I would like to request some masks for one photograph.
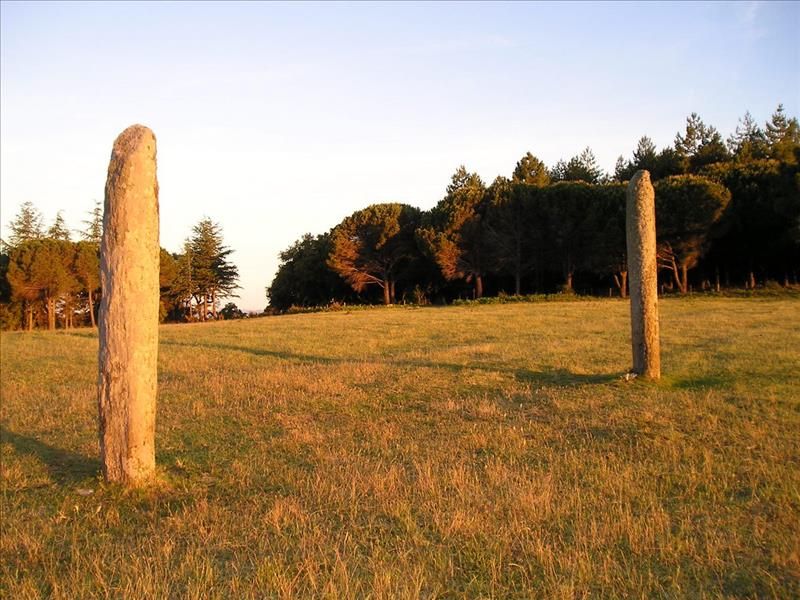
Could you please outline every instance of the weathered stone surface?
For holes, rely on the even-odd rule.
[[[132,485],[144,483],[153,476],[155,468],[154,432],[156,407],[159,299],[159,215],[156,167],[156,140],[151,130],[135,124],[122,132],[114,143],[107,176],[101,248],[101,280],[102,298],[99,310],[99,364],[98,395],[101,462],[106,480]]]
[[[639,170],[630,181],[627,190],[626,222],[627,236],[627,248],[631,309],[631,319],[633,362],[633,372],[648,378],[655,379],[660,378],[660,350],[657,281],[655,203],[655,193],[647,170]]]

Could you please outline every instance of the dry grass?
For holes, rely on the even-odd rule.
[[[797,597],[800,593],[800,301],[699,299],[662,301],[663,368],[667,376],[659,385],[619,379],[629,366],[627,304],[616,301],[361,311],[162,328],[157,454],[162,483],[147,492],[127,492],[99,483],[95,416],[96,338],[89,331],[2,335],[2,519],[0,545],[0,596],[7,598],[166,598],[364,598]]]

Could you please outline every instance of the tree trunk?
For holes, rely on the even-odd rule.
[[[715,270],[715,290],[718,294],[721,290],[720,281],[720,275],[718,266]]]
[[[68,293],[65,297],[64,309],[65,315],[65,329],[72,329],[73,323],[73,312],[71,302],[71,295]]]
[[[748,274],[748,279],[749,289],[755,289],[756,285],[755,275],[753,270],[750,270]]]
[[[46,301],[47,310],[48,316],[48,330],[55,330],[56,326],[55,304],[55,300],[49,296]]]
[[[483,290],[482,275],[475,275],[475,294],[477,300],[483,297]]]
[[[33,331],[33,307],[30,301],[26,301],[25,311],[26,321],[26,327],[27,331]]]
[[[679,290],[681,294],[686,294],[688,291],[688,270],[686,265],[682,264],[680,268],[680,278],[678,284]]]
[[[680,292],[683,293],[681,282],[680,271],[676,263],[673,258],[671,268],[671,272],[673,277],[673,281],[670,284],[669,288],[670,290],[674,289],[674,286],[677,286]]]
[[[615,284],[618,289],[621,298],[627,298],[627,271],[620,271],[614,274],[613,277]]]
[[[98,397],[100,453],[103,473],[107,481],[132,486],[146,484],[155,474],[155,426],[157,383],[159,302],[159,239],[158,186],[156,176],[156,142],[151,130],[141,126],[132,126],[124,131],[114,143],[105,190],[104,227],[100,254],[102,295],[99,314],[99,360]]]
[[[90,319],[91,324],[92,328],[96,327],[95,315],[94,314],[93,294],[90,289],[88,292],[88,300]]]
[[[396,304],[396,282],[395,280],[391,280],[390,285],[390,294],[391,302],[392,304]]]
[[[515,295],[521,295],[521,238],[517,235],[516,241],[515,264]]]
[[[566,275],[564,287],[564,291],[568,293],[573,291],[573,271],[568,271]]]
[[[383,283],[384,301],[384,305],[391,305],[391,292],[390,283],[388,279],[384,279]]]

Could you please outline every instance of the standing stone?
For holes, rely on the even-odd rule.
[[[160,265],[158,187],[156,172],[156,141],[151,129],[135,124],[122,132],[114,142],[107,176],[101,247],[101,280],[102,298],[99,310],[99,377],[98,381],[99,433],[102,468],[106,480],[133,486],[144,483],[153,476],[155,468],[155,451],[154,444],[156,404],[159,307],[159,269]]]
[[[647,170],[639,170],[631,179],[627,188],[626,224],[627,236],[627,249],[630,291],[633,362],[633,373],[652,379],[660,379],[660,349],[658,311],[655,212],[655,193]]]

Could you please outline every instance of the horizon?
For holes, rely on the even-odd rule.
[[[268,302],[265,293],[279,264],[277,255],[305,233],[322,234],[354,211],[379,202],[403,202],[427,211],[441,199],[453,172],[461,163],[489,183],[498,175],[509,176],[517,160],[530,150],[550,167],[591,147],[605,172],[612,172],[618,155],[629,158],[640,136],[648,135],[659,149],[671,144],[692,111],[727,138],[747,110],[762,125],[781,102],[791,117],[800,110],[800,5],[795,3],[611,4],[455,4],[449,5],[191,4],[14,4],[2,2],[0,54],[0,190],[2,236],[23,202],[32,201],[50,224],[60,209],[69,228],[76,229],[97,201],[101,201],[112,143],[118,134],[137,121],[152,128],[158,140],[162,247],[177,253],[192,227],[205,215],[220,224],[241,275],[240,309],[260,312]],[[630,36],[618,34],[624,19]]]

